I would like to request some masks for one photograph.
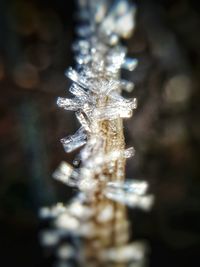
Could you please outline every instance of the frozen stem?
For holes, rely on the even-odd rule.
[[[117,267],[136,266],[143,266],[144,260],[145,246],[141,243],[135,242],[129,244],[129,224],[126,213],[126,206],[142,208],[146,210],[150,208],[154,198],[147,194],[148,185],[145,181],[131,180],[125,180],[125,167],[126,159],[134,155],[134,148],[126,149],[123,131],[123,119],[131,117],[137,105],[136,99],[125,99],[121,94],[123,90],[130,91],[135,87],[132,83],[121,78],[121,69],[132,71],[137,65],[137,60],[126,57],[126,49],[120,42],[120,38],[129,38],[134,28],[135,7],[126,0],[107,1],[101,0],[85,1],[79,1],[79,10],[78,17],[81,25],[75,30],[80,37],[73,46],[75,52],[76,68],[69,68],[66,72],[67,77],[73,82],[69,90],[72,95],[71,99],[59,97],[57,101],[58,106],[67,110],[74,111],[81,126],[79,130],[74,134],[61,139],[64,149],[68,153],[81,147],[74,167],[64,162],[60,166],[53,174],[54,178],[70,186],[76,187],[81,192],[67,205],[58,205],[54,207],[41,209],[41,216],[45,218],[52,218],[55,229],[52,235],[55,239],[49,239],[48,232],[42,241],[48,245],[48,239],[51,245],[54,240],[56,245],[60,243],[57,241],[68,235],[78,238],[82,245],[78,255],[80,267],[99,267],[113,266]],[[70,261],[77,253],[77,245],[68,245],[61,249],[58,245],[59,257],[58,266],[64,262],[70,266]]]

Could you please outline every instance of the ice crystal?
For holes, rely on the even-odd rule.
[[[79,38],[72,46],[75,53],[76,68],[67,68],[66,75],[72,82],[69,91],[73,98],[59,97],[57,101],[58,106],[67,110],[74,112],[81,126],[76,133],[60,140],[64,148],[65,152],[69,153],[77,149],[82,148],[74,161],[74,167],[63,161],[53,174],[55,179],[67,185],[77,188],[80,192],[68,205],[59,204],[51,208],[42,208],[40,214],[44,219],[52,217],[55,230],[50,232],[45,232],[41,238],[42,244],[53,245],[58,243],[58,239],[66,235],[79,236],[91,245],[83,249],[87,259],[93,258],[90,249],[96,248],[96,260],[99,264],[93,265],[89,260],[80,266],[107,266],[108,262],[128,263],[124,266],[142,266],[145,252],[144,245],[136,242],[128,244],[128,232],[129,224],[126,218],[124,205],[140,208],[147,210],[151,208],[154,199],[152,195],[148,193],[148,182],[141,180],[130,179],[124,180],[124,168],[126,159],[135,155],[134,147],[125,148],[123,134],[122,119],[131,117],[137,106],[137,98],[127,99],[122,96],[122,89],[130,93],[133,89],[135,84],[121,78],[121,68],[132,72],[137,66],[137,59],[127,57],[127,48],[121,44],[120,39],[129,37],[134,28],[135,6],[124,0],[107,1],[103,0],[85,1],[79,0],[80,11],[77,15],[81,22],[76,31]],[[68,245],[61,245],[57,251],[57,256],[60,260],[57,265],[68,264],[67,259],[74,255],[74,248]],[[111,233],[115,233],[115,245],[111,241]]]
[[[63,145],[65,152],[69,153],[78,148],[82,146],[86,143],[86,140],[87,136],[84,130],[85,129],[81,127],[74,135],[63,138],[60,140]],[[85,124],[84,122],[83,124]]]

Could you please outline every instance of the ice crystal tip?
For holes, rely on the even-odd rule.
[[[85,130],[85,131],[90,132],[91,132],[91,128],[89,119],[88,118],[84,113],[85,112],[79,111],[77,113],[76,111],[76,116],[78,120],[82,126]],[[86,139],[87,135],[83,133],[81,133],[79,137],[84,141]]]
[[[109,44],[113,46],[117,44],[119,40],[119,38],[117,34],[113,33],[109,33],[107,34],[108,42]]]
[[[94,15],[96,23],[100,23],[104,18],[106,14],[108,6],[107,5],[106,1],[104,0],[103,1],[99,1],[95,9],[95,15]]]
[[[101,31],[106,32],[108,28],[110,31],[114,32],[123,38],[128,38],[131,34],[133,30],[134,26],[134,23],[135,7],[130,5],[127,1],[116,1],[112,8],[108,14],[104,19],[104,21],[102,21],[101,27]]]
[[[92,59],[90,55],[82,55],[80,54],[76,56],[75,59],[78,64],[81,65],[89,63],[91,60]]]
[[[53,246],[58,244],[59,242],[59,236],[57,231],[55,230],[48,230],[41,232],[39,237],[40,239],[40,243],[45,246]]]
[[[77,52],[80,52],[80,50],[82,54],[87,54],[89,51],[90,47],[90,43],[86,40],[80,40],[76,41],[72,46],[72,49]]]
[[[96,189],[98,185],[98,181],[95,180],[90,177],[91,174],[93,174],[89,171],[91,170],[88,170],[88,175],[89,173],[88,177],[84,177],[86,178],[80,180],[78,186],[81,191],[84,192],[92,193],[95,192],[95,188]]]
[[[121,80],[120,83],[121,88],[126,91],[130,93],[131,92],[133,91],[134,87],[134,83],[130,82],[131,81]]]
[[[144,196],[141,200],[140,208],[141,206],[141,208],[147,211],[151,209],[154,203],[155,198],[154,195],[148,195]]]
[[[62,182],[66,184],[68,184],[70,178],[73,172],[73,167],[69,164],[65,162],[62,162],[59,166],[54,172],[52,176],[53,176],[53,178]]]
[[[148,186],[147,182],[141,181],[136,181],[130,182],[132,181],[127,181],[123,183],[119,182],[110,182],[108,183],[104,193],[110,199],[121,203],[131,207],[136,207],[140,208],[144,210],[148,210],[151,208],[154,201],[154,197],[155,196],[146,194],[146,193]]]
[[[122,66],[125,70],[126,69],[130,71],[132,71],[137,67],[138,63],[137,59],[127,58],[126,58],[123,63]]]
[[[85,205],[84,205],[80,202],[76,200],[77,201],[72,202],[68,207],[68,210],[71,215],[77,218],[79,218],[83,220],[85,220],[91,217],[93,214],[94,213],[92,209],[91,209]]]
[[[43,219],[49,218],[50,216],[50,209],[47,207],[42,207],[41,209],[40,207],[39,213],[39,217]]]
[[[75,98],[74,99],[70,99],[59,97],[58,97],[57,101],[57,105],[60,107],[70,111],[74,111],[78,110],[81,106],[81,104],[79,100]]]
[[[102,257],[105,258],[110,261],[115,262],[134,262],[141,261],[144,257],[146,250],[146,248],[144,244],[140,242],[141,243],[137,242],[133,243],[119,247],[115,247],[107,249],[107,250],[102,253]]]
[[[67,260],[71,258],[75,255],[75,251],[73,247],[68,244],[64,244],[60,246],[59,246],[57,250],[57,253],[56,254],[58,258],[63,260]]]
[[[73,83],[69,89],[70,92],[74,95],[81,98],[82,99],[87,100],[89,97],[88,93],[81,87],[74,83]]]
[[[46,219],[53,218],[54,218],[60,214],[66,211],[66,207],[61,203],[57,203],[56,205],[50,208],[48,207],[43,207],[39,210],[39,214],[40,218]]]
[[[128,107],[120,106],[116,106],[118,105],[114,106],[100,107],[95,109],[93,114],[96,119],[101,121],[102,120],[113,120],[119,118],[130,118],[132,115],[132,108],[127,106]]]
[[[77,71],[70,67],[70,69],[69,67],[65,73],[67,77],[80,86],[84,88],[85,88],[89,87],[87,85],[87,81],[85,76],[84,75],[80,75]]]
[[[105,156],[106,155],[101,156],[102,159],[101,162],[106,163],[108,163],[114,160],[117,160],[121,158],[125,158],[126,159],[131,157],[134,156],[135,152],[134,148],[132,147],[129,148],[124,150],[114,150],[109,153]],[[99,159],[98,161],[100,161]]]
[[[127,102],[128,105],[130,105],[131,110],[132,109],[136,109],[137,107],[137,98],[133,98],[132,101],[131,99],[129,103]]]
[[[128,179],[124,181],[126,182],[117,181],[113,182],[108,182],[106,190],[111,192],[116,193],[116,195],[122,193],[126,194],[127,193],[139,195],[144,195],[147,191],[148,187],[148,183],[146,181],[134,180],[128,180]]]
[[[112,220],[114,214],[114,210],[113,206],[108,204],[107,206],[106,204],[106,206],[102,208],[102,210],[99,214],[97,218],[98,221],[102,223],[102,222],[106,222]]]
[[[69,67],[66,71],[65,73],[68,78],[75,82],[77,82],[79,78],[78,73],[71,67]]]
[[[79,148],[85,144],[86,143],[86,139],[87,137],[86,133],[85,133],[83,128],[80,128],[75,134],[67,137],[63,138],[60,140],[63,145],[65,152],[69,153]]]
[[[66,212],[61,214],[56,218],[54,222],[56,227],[60,229],[64,229],[70,231],[75,231],[75,232],[79,229],[80,225],[79,221],[77,220],[79,219],[77,219]]]
[[[124,156],[125,158],[129,158],[135,155],[135,149],[132,147],[129,148],[124,151]]]

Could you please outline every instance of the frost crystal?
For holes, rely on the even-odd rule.
[[[59,167],[55,170],[53,174],[53,178],[62,182],[66,184],[71,186],[75,186],[77,184],[76,181],[78,177],[78,172],[75,170],[74,170],[72,166],[65,162],[62,162]]]
[[[86,140],[87,136],[83,128],[80,128],[74,135],[63,138],[60,140],[63,145],[65,152],[69,153],[78,148],[82,146],[86,143]]]
[[[90,263],[90,258],[94,258],[92,252],[95,247],[95,256],[100,266],[109,266],[109,262],[128,263],[124,266],[141,266],[145,252],[145,247],[140,243],[127,243],[129,238],[128,233],[129,224],[126,218],[125,205],[140,208],[147,210],[151,208],[154,199],[152,195],[147,194],[148,186],[147,182],[140,180],[124,180],[125,160],[135,155],[135,151],[133,147],[125,149],[122,119],[131,117],[137,106],[137,98],[127,99],[122,96],[122,89],[130,93],[133,89],[135,84],[121,78],[121,69],[132,72],[137,66],[137,59],[128,57],[126,47],[121,44],[120,39],[129,37],[134,28],[134,17],[136,9],[128,0],[115,0],[111,1],[101,0],[79,0],[80,11],[77,15],[81,22],[76,29],[79,38],[72,46],[75,53],[76,67],[67,69],[66,74],[72,83],[69,89],[72,99],[59,97],[57,101],[58,106],[65,109],[74,112],[81,126],[76,133],[60,140],[64,148],[65,152],[69,153],[77,149],[82,148],[74,161],[74,167],[63,161],[54,173],[53,177],[67,185],[75,187],[81,192],[67,205],[57,205],[51,208],[41,208],[40,215],[44,218],[53,218],[56,229],[51,236],[47,231],[41,238],[43,243],[50,245],[57,244],[59,238],[68,235],[79,236],[90,245],[84,247],[84,252],[80,253],[83,262],[81,266],[97,266]],[[61,261],[56,265],[61,266],[68,266],[68,259],[74,255],[74,248],[62,244],[56,252]]]

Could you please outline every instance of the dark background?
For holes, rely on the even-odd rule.
[[[137,24],[134,35],[127,43],[130,55],[139,59],[139,65],[133,73],[123,73],[125,77],[135,82],[135,90],[130,96],[138,98],[139,105],[133,117],[124,123],[127,146],[134,145],[137,155],[127,163],[127,177],[143,178],[149,181],[151,192],[155,193],[156,201],[151,212],[145,213],[138,210],[130,210],[130,217],[133,222],[133,238],[147,239],[151,247],[150,266],[179,267],[200,266],[200,203],[199,150],[200,132],[199,117],[200,57],[200,10],[195,2],[186,0],[160,1],[138,0]],[[50,1],[0,0],[0,140],[1,151],[0,158],[0,236],[1,250],[0,257],[2,266],[28,267],[51,266],[51,257],[39,245],[38,232],[41,227],[37,214],[40,206],[49,205],[58,201],[67,201],[74,192],[50,178],[53,171],[62,160],[71,161],[75,154],[65,155],[58,139],[74,132],[78,127],[74,114],[58,109],[56,102],[57,96],[65,96],[70,83],[64,75],[64,71],[69,65],[73,65],[73,56],[71,46],[74,35],[75,22],[73,18],[75,7],[72,1],[64,0]]]

